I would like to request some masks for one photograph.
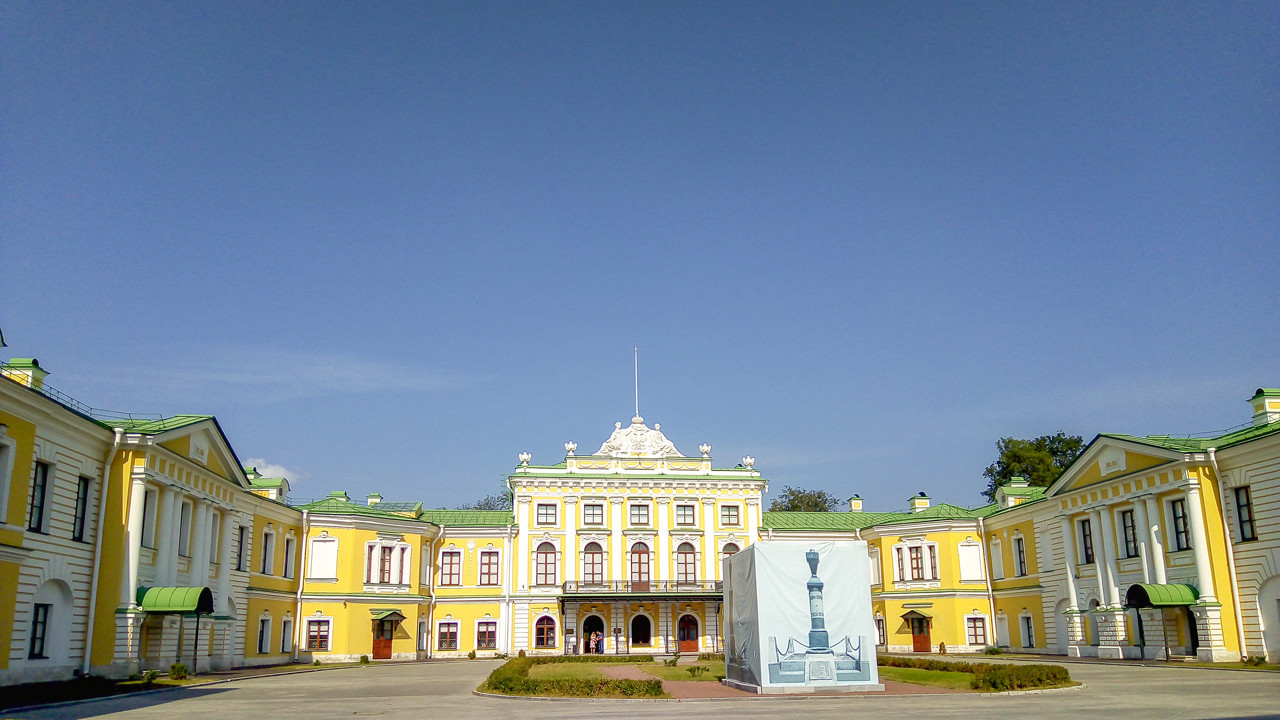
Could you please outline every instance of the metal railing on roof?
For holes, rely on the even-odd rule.
[[[72,411],[95,420],[109,424],[113,421],[144,422],[161,422],[164,418],[160,413],[131,413],[92,407],[61,391],[43,382],[36,384],[19,380],[18,376],[26,375],[25,368],[20,368],[0,361],[0,376],[39,393]]]

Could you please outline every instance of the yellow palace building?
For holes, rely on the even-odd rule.
[[[0,685],[88,675],[120,676],[181,661],[196,670],[289,662],[455,658],[523,653],[713,653],[722,651],[720,560],[752,543],[783,539],[861,539],[868,543],[873,613],[882,652],[976,652],[993,645],[1024,652],[1124,658],[1182,655],[1217,661],[1262,655],[1280,660],[1280,390],[1260,389],[1251,397],[1252,419],[1240,429],[1209,438],[1099,434],[1051,488],[1032,488],[1018,478],[999,487],[993,504],[967,509],[913,494],[900,512],[866,512],[856,494],[842,512],[764,512],[768,483],[748,456],[732,467],[716,467],[706,443],[687,456],[640,417],[619,424],[590,455],[568,442],[561,462],[535,465],[527,452],[507,479],[512,511],[438,510],[372,495],[355,501],[342,491],[305,503],[290,499],[288,482],[242,466],[217,420],[210,416],[138,417],[94,410],[44,383],[48,372],[33,358],[0,363],[0,649]]]

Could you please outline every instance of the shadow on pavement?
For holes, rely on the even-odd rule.
[[[225,692],[231,689],[223,686],[201,686],[197,685],[163,690],[156,692],[133,693],[109,696],[56,707],[46,706],[7,709],[0,712],[0,718],[13,718],[28,717],[36,714],[61,718],[90,718],[125,711],[152,707],[167,704],[175,701],[213,695]]]

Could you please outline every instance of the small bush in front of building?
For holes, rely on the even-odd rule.
[[[361,655],[359,659],[359,664],[366,665],[370,663],[370,659],[369,659],[368,655]]]
[[[983,651],[984,654],[989,655],[999,655],[1003,653],[1002,649],[997,646],[987,646]]]
[[[317,659],[312,662],[313,666],[320,666],[322,662],[318,659]]]
[[[472,660],[476,659],[476,651],[472,650],[468,652],[468,659]]]
[[[698,661],[704,661],[721,662],[725,661],[725,653],[701,653],[698,657]]]
[[[1266,657],[1260,655],[1258,656],[1253,656],[1249,657],[1244,661],[1244,665],[1249,666],[1262,666],[1266,664]]]
[[[510,660],[492,672],[479,689],[483,691],[511,695],[531,695],[581,697],[604,696],[645,697],[662,697],[662,682],[658,680],[624,680],[604,678],[551,680],[545,680],[528,677],[529,669],[535,664],[546,664],[556,662],[572,662],[576,659],[559,657],[531,658],[524,657]],[[615,663],[628,658],[620,657]]]
[[[674,667],[679,663],[680,653],[675,653],[672,657],[663,661],[663,664],[668,667]]]
[[[187,666],[182,663],[174,663],[170,666],[169,673],[169,678],[175,680],[179,680],[188,678],[189,672]]]
[[[525,649],[520,649],[518,653],[518,657],[521,658],[525,658],[527,654]]]
[[[975,676],[971,684],[973,689],[995,692],[1063,686],[1072,684],[1068,670],[1061,666],[1042,664],[999,664],[935,659],[919,657],[878,656],[878,665],[890,667],[901,667],[935,671],[971,673]]]
[[[144,685],[150,685],[154,683],[159,676],[159,672],[155,670],[146,670],[141,675],[141,680]]]

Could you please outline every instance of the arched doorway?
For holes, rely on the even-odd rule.
[[[637,615],[632,619],[630,629],[630,644],[636,646],[641,646],[646,647],[652,645],[652,627],[650,619],[644,615]]]
[[[1088,641],[1089,645],[1096,647],[1100,645],[1100,638],[1099,634],[1098,621],[1095,613],[1097,612],[1100,606],[1099,601],[1095,599],[1090,602],[1089,607],[1089,612],[1087,616],[1088,630]]]
[[[697,653],[699,649],[699,627],[698,620],[690,614],[685,614],[678,620],[677,635],[677,651],[681,653]]]
[[[1055,607],[1055,624],[1056,642],[1055,651],[1059,654],[1066,655],[1070,644],[1070,622],[1067,612],[1070,608],[1070,600],[1064,599],[1059,601]]]
[[[1260,585],[1257,595],[1257,602],[1259,615],[1262,622],[1264,652],[1269,663],[1280,661],[1280,575],[1274,575]]]
[[[605,633],[605,625],[601,616],[597,615],[589,615],[582,621],[581,636],[581,649],[583,653],[591,654],[599,652],[600,648],[593,646],[592,638],[598,632],[602,638]]]

